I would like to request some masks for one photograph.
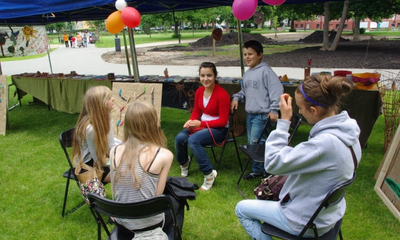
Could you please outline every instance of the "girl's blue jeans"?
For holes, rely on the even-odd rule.
[[[236,206],[236,214],[241,224],[250,237],[254,240],[272,240],[272,237],[263,233],[261,230],[262,221],[274,226],[285,231],[294,235],[300,234],[292,230],[287,221],[281,210],[279,201],[259,200],[251,200],[249,199],[240,201]]]
[[[175,137],[175,144],[176,158],[180,165],[184,165],[188,160],[188,147],[199,165],[199,169],[206,175],[210,174],[212,172],[213,168],[211,161],[210,161],[206,151],[203,146],[205,145],[214,144],[212,136],[211,136],[208,127],[191,134],[188,130],[184,129]],[[216,143],[222,142],[225,139],[228,129],[224,127],[225,128],[210,128]]]

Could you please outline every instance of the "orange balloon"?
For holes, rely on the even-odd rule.
[[[120,33],[118,32],[122,31],[125,26],[123,22],[122,21],[121,15],[121,11],[116,11],[109,15],[106,21],[106,28],[110,33],[115,34]]]

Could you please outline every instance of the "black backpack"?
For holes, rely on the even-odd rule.
[[[188,181],[188,179],[184,177],[168,177],[166,183],[166,187],[163,193],[170,197],[173,203],[176,214],[179,228],[182,235],[183,224],[184,220],[185,207],[186,205],[186,210],[189,210],[189,205],[187,200],[195,200],[197,195],[194,190],[200,189],[197,185]],[[175,236],[173,226],[172,217],[170,211],[165,214],[165,222],[163,230],[168,236],[169,240],[173,240]]]

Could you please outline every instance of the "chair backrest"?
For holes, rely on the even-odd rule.
[[[288,140],[288,144],[290,144],[292,139],[294,135],[297,131],[300,125],[302,120],[302,116],[294,112],[291,118],[291,125],[290,123],[291,132]],[[268,124],[269,124],[271,120],[268,118],[258,139],[257,138],[257,143],[260,142],[261,139],[264,134],[265,133],[269,134],[273,129],[270,129],[268,132]]]
[[[290,136],[288,140],[288,144],[290,144],[293,138],[293,137],[297,131],[302,121],[302,116],[294,112],[293,113],[291,120],[290,129],[291,127],[291,132]]]
[[[95,210],[97,213],[101,213],[112,217],[130,219],[137,219],[149,217],[168,211],[170,211],[172,216],[173,224],[175,233],[177,233],[177,236],[181,236],[179,229],[175,210],[173,204],[171,200],[168,196],[163,194],[138,202],[131,203],[127,202],[119,202],[104,198],[99,196],[95,194],[89,193],[88,198],[91,208]]]
[[[71,128],[71,129],[65,131],[61,133],[59,137],[59,141],[67,159],[69,164],[70,168],[73,168],[73,165],[70,158],[67,148],[73,147],[72,146],[74,136],[75,128]]]
[[[234,131],[234,118],[236,111],[236,109],[233,109],[233,112],[229,114],[229,119],[228,124],[229,122],[229,127],[227,133],[225,137],[221,142],[217,142],[218,144],[213,143],[215,144],[208,145],[205,147],[213,147],[214,145],[219,146],[223,145],[229,142],[231,142],[235,140]]]
[[[343,183],[337,185],[329,192],[321,203],[316,210],[302,231],[299,235],[299,237],[303,236],[306,231],[311,228],[315,225],[314,222],[315,218],[318,216],[322,209],[327,208],[332,205],[334,205],[341,201],[344,197],[346,188],[350,186],[354,181],[356,176],[356,174],[354,171],[352,179],[349,180]]]

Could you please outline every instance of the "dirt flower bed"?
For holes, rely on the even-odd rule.
[[[260,41],[265,46],[263,59],[273,67],[304,67],[307,63],[307,59],[312,58],[312,67],[321,68],[344,68],[391,69],[400,69],[400,40],[390,40],[383,38],[379,40],[374,38],[360,41],[351,41],[342,36],[336,51],[320,51],[323,39],[322,32],[317,31],[303,38],[295,41],[279,42],[271,38],[268,38],[260,34],[243,34],[243,42],[253,39]],[[205,55],[203,51],[212,49],[212,39],[210,35],[186,46],[170,46],[151,48],[141,48],[137,49],[137,59],[139,64],[144,65],[179,65],[196,66],[205,61],[215,62],[217,66],[240,66],[240,56],[234,57],[218,56],[218,51],[215,57]],[[302,46],[308,46],[315,43],[314,47],[306,47],[289,52],[281,53],[276,53],[268,55],[269,45],[292,44]],[[120,52],[111,52],[103,54],[102,58],[108,62],[122,64],[126,64],[126,59],[124,51]],[[238,36],[236,32],[224,34],[221,40],[216,42],[216,48],[227,45],[238,45]],[[329,38],[331,42],[335,36],[335,32],[331,32]]]

